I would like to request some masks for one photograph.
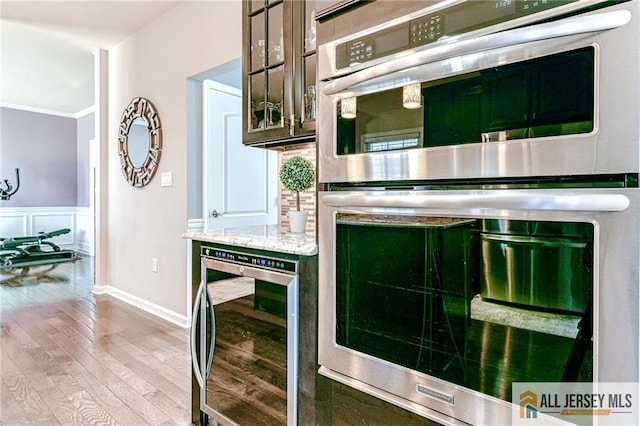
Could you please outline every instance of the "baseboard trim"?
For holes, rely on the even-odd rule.
[[[187,232],[200,232],[203,230],[204,226],[204,220],[202,219],[189,219],[187,222]]]
[[[91,251],[91,247],[89,244],[83,243],[78,243],[78,252],[80,252],[80,253],[88,256],[92,256]]]
[[[106,295],[112,297],[135,307],[182,328],[189,328],[191,324],[190,320],[183,315],[178,314],[163,307],[130,294],[112,286],[94,286],[93,291],[93,295]]]

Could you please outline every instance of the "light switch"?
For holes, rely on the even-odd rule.
[[[170,172],[166,172],[161,174],[161,186],[164,187],[168,187],[172,186],[172,173]]]

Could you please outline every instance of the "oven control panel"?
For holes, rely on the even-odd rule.
[[[443,36],[443,18],[439,15],[434,15],[424,18],[415,20],[410,23],[410,45],[420,45],[435,41],[436,40]]]
[[[286,259],[272,257],[237,251],[228,250],[215,247],[201,247],[201,257],[209,258],[236,264],[289,273],[295,273],[297,270],[297,261]]]
[[[341,69],[378,59],[395,53],[432,43],[444,37],[454,36],[505,22],[577,1],[579,0],[492,0],[488,1],[467,1],[371,33],[336,45],[336,67]]]

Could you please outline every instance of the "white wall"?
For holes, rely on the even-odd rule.
[[[174,322],[186,324],[188,309],[186,274],[186,242],[180,236],[186,231],[187,217],[187,93],[187,78],[235,58],[241,56],[241,0],[226,0],[203,2],[182,2],[133,36],[109,51],[108,148],[108,204],[101,213],[107,219],[108,237],[106,253],[101,253],[101,259],[108,267],[109,285],[97,285],[96,292],[106,292],[161,315]],[[159,113],[163,132],[163,150],[157,174],[147,187],[135,188],[128,185],[121,172],[117,151],[117,131],[123,109],[136,96],[147,97],[154,103]],[[173,187],[160,187],[160,175],[166,172],[173,173]],[[158,259],[160,270],[156,273],[152,272],[152,258]]]

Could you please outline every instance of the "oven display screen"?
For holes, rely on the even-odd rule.
[[[376,54],[383,54],[381,53],[391,52],[399,48],[403,48],[409,45],[409,35],[406,29],[406,25],[402,27],[381,35],[375,39],[375,46],[374,46]]]
[[[444,23],[448,34],[456,33],[469,28],[481,26],[485,22],[490,22],[502,18],[508,17],[516,13],[516,0],[499,0],[501,1],[488,2],[486,1],[472,2],[471,5],[459,11],[446,14]]]

